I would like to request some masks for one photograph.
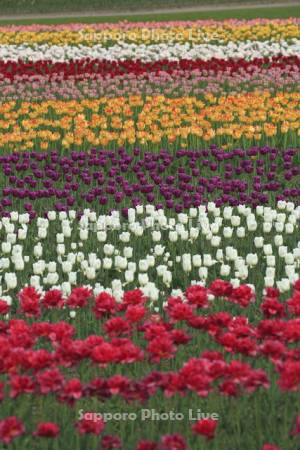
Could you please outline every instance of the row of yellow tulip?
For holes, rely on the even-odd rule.
[[[300,93],[278,93],[274,95],[267,91],[216,97],[209,93],[201,100],[195,97],[168,98],[164,96],[133,96],[110,99],[105,97],[93,100],[69,101],[54,100],[39,102],[7,102],[0,105],[0,146],[12,150],[18,148],[47,148],[55,143],[67,148],[86,144],[90,145],[159,144],[166,139],[171,143],[179,138],[183,141],[193,137],[209,142],[220,139],[222,143],[231,142],[237,144],[242,138],[256,141],[281,135],[300,135]]]
[[[196,43],[201,43],[214,41],[222,43],[255,40],[269,40],[273,41],[286,40],[300,37],[300,27],[298,22],[294,20],[278,21],[269,20],[262,23],[225,21],[221,23],[203,24],[189,22],[185,25],[162,23],[153,27],[150,22],[136,26],[111,26],[107,23],[105,27],[99,29],[93,25],[82,25],[82,27],[73,27],[57,28],[53,27],[49,30],[44,31],[39,29],[35,30],[19,29],[0,29],[0,45],[12,44],[19,45],[23,44],[29,45],[46,43],[50,45],[92,45],[96,43],[125,41],[140,44],[146,44],[156,42],[167,42],[174,41],[181,42],[192,41]]]

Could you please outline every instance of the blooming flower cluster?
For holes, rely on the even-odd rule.
[[[59,99],[63,98],[78,100],[85,98],[96,98],[100,96],[115,97],[130,95],[156,95],[163,94],[173,97],[190,95],[205,98],[206,94],[224,95],[228,92],[263,90],[267,89],[274,92],[279,89],[293,91],[299,90],[300,80],[300,58],[283,56],[249,61],[242,59],[228,61],[217,59],[207,61],[199,60],[182,60],[177,61],[161,60],[153,63],[142,63],[138,61],[121,61],[115,62],[83,59],[70,62],[56,63],[45,61],[30,63],[22,61],[14,62],[0,62],[0,97],[4,100],[15,100],[20,99],[30,101],[40,99]]]
[[[275,286],[282,292],[286,292],[299,277],[300,245],[298,238],[300,218],[300,208],[289,202],[279,201],[277,210],[267,206],[257,206],[255,211],[244,205],[220,208],[211,202],[172,217],[166,215],[164,209],[155,209],[153,205],[139,205],[126,211],[126,219],[116,210],[106,215],[98,215],[87,208],[79,217],[73,209],[68,212],[49,211],[45,218],[39,217],[31,221],[28,213],[19,214],[15,211],[0,221],[1,251],[0,264],[3,294],[10,295],[16,289],[20,289],[24,281],[42,290],[50,286],[61,289],[66,293],[70,293],[73,286],[79,283],[90,285],[96,293],[107,291],[118,298],[122,297],[125,286],[140,286],[152,302],[157,302],[160,292],[186,288],[192,280],[201,280],[204,284],[216,277],[224,277],[237,286],[242,282],[247,282],[260,297],[264,286]]]
[[[126,218],[128,208],[152,202],[156,209],[166,208],[177,213],[214,201],[218,207],[225,205],[236,206],[244,204],[254,207],[271,203],[273,199],[297,202],[300,196],[299,181],[298,149],[290,149],[283,151],[268,147],[255,147],[244,150],[240,148],[225,152],[213,145],[206,150],[178,150],[175,154],[169,151],[144,152],[137,148],[130,152],[121,147],[118,151],[94,149],[84,152],[73,151],[67,156],[62,156],[59,151],[13,153],[6,156],[0,156],[0,169],[5,185],[0,194],[0,214],[9,217],[11,210],[27,211],[32,219],[38,215],[37,211],[46,213],[50,209],[66,212],[70,209],[80,210],[82,203],[100,213],[114,209],[117,204]]]
[[[196,43],[217,42],[221,44],[232,42],[244,42],[256,40],[261,41],[271,41],[276,42],[282,40],[290,41],[292,38],[300,38],[299,19],[291,18],[287,20],[277,20],[256,19],[247,21],[230,19],[222,21],[207,20],[154,22],[143,22],[131,23],[126,21],[121,23],[76,24],[42,25],[37,24],[31,25],[0,27],[0,44],[13,45],[20,45],[25,44],[30,45],[46,43],[61,46],[67,44],[77,46],[81,45],[90,46],[95,42],[100,42],[108,45],[121,41],[139,44],[150,44],[156,42],[185,42],[191,40]]]
[[[246,284],[235,288],[228,282],[216,279],[206,288],[200,285],[189,286],[180,296],[169,297],[164,304],[164,312],[154,313],[148,305],[149,299],[138,289],[125,292],[120,301],[104,291],[95,297],[87,287],[75,287],[67,297],[60,290],[52,289],[41,295],[32,287],[26,287],[19,291],[17,317],[9,320],[10,308],[5,300],[0,300],[0,316],[7,318],[0,321],[1,331],[1,400],[5,410],[8,403],[26,395],[45,403],[51,398],[52,410],[83,404],[86,399],[96,398],[105,404],[113,401],[119,405],[123,402],[145,404],[162,395],[166,400],[180,395],[188,400],[193,394],[204,399],[216,394],[225,403],[231,398],[257,395],[257,390],[264,390],[269,395],[271,378],[274,382],[279,395],[290,392],[290,402],[296,402],[295,394],[300,388],[299,348],[295,347],[299,342],[300,284],[296,282],[292,295],[286,302],[280,301],[278,289],[267,288],[260,309],[261,318],[252,322],[239,312],[251,308],[252,292]],[[5,445],[26,433],[32,433],[37,438],[59,438],[60,428],[55,421],[39,421],[36,425],[34,417],[26,427],[19,412],[14,409],[15,415],[0,420],[0,439]],[[86,413],[74,423],[78,435],[102,435],[102,448],[123,448],[119,437],[104,434],[111,426],[100,416]],[[208,419],[195,420],[189,425],[190,433],[210,439],[217,439],[216,432],[222,432],[216,420]],[[101,334],[81,335],[80,318],[84,314],[91,314],[95,322],[101,324]],[[198,356],[189,357],[190,348],[206,336],[213,342],[213,350],[205,350]],[[181,347],[185,347],[185,357],[177,369],[159,370],[158,364],[177,358]],[[118,373],[118,367],[134,365],[138,368],[143,365],[144,371],[138,379]],[[186,438],[180,434],[170,435],[165,434],[160,442],[178,442],[177,448],[188,449]],[[224,305],[235,305],[239,315],[214,311],[215,305],[220,302]],[[298,415],[294,424],[289,416],[290,435],[297,439],[300,432]],[[137,444],[136,449],[161,448],[175,448],[169,446],[161,447],[154,441],[151,445],[142,440]],[[53,318],[58,311],[61,316],[59,322],[50,322],[46,319],[51,313]],[[63,320],[68,314],[73,311],[73,325]],[[84,379],[79,373],[82,366],[86,366]],[[96,367],[101,368],[101,376],[93,374]],[[73,372],[71,378],[67,370],[71,367]],[[253,363],[260,360],[259,368]],[[185,426],[184,435],[189,430]],[[35,322],[29,321],[34,316]],[[118,446],[111,446],[116,441]]]
[[[247,147],[254,143],[259,145],[274,144],[274,142],[283,147],[296,145],[299,133],[300,113],[300,94],[296,92],[278,92],[273,94],[268,91],[259,92],[229,94],[225,97],[210,94],[203,99],[188,96],[171,98],[165,95],[145,96],[141,95],[111,98],[85,99],[79,101],[69,100],[51,100],[39,102],[12,101],[4,102],[0,105],[0,145],[7,152],[27,149],[44,150],[62,146],[66,149],[76,148],[83,150],[92,146],[115,146],[140,144],[147,148],[165,143],[176,148],[185,147],[206,147],[208,143],[216,143],[224,148],[232,147],[247,142]]]
[[[0,58],[4,61],[17,61],[20,59],[27,61],[51,60],[55,62],[60,62],[85,58],[100,59],[115,61],[128,59],[135,60],[140,60],[146,62],[157,61],[161,59],[168,59],[173,61],[177,61],[181,59],[202,59],[206,61],[212,58],[226,59],[237,58],[243,58],[247,60],[252,60],[258,58],[278,56],[280,55],[287,56],[299,55],[300,49],[300,39],[293,38],[290,42],[283,40],[277,42],[271,41],[261,41],[229,42],[223,45],[210,43],[196,44],[192,42],[180,43],[164,43],[147,45],[143,44],[134,44],[123,42],[118,43],[109,47],[98,44],[91,46],[77,45],[62,45],[36,44],[32,46],[24,45],[0,45]]]

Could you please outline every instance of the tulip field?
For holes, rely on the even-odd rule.
[[[300,450],[300,19],[292,19],[215,20],[0,26],[0,449],[25,450],[105,450]]]

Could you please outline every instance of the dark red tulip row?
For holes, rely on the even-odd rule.
[[[165,72],[169,74],[182,70],[191,72],[196,71],[215,73],[224,72],[231,74],[245,71],[249,73],[255,72],[259,68],[266,68],[271,69],[276,68],[288,70],[296,70],[300,68],[300,58],[296,56],[275,56],[273,57],[257,58],[250,61],[244,59],[228,60],[213,58],[208,61],[199,59],[195,60],[190,60],[182,59],[178,61],[171,61],[166,59],[153,62],[144,62],[137,60],[113,61],[85,58],[80,60],[64,62],[54,62],[50,60],[42,60],[34,62],[16,61],[0,61],[0,77],[13,81],[17,77],[41,75],[46,76],[50,79],[60,77],[66,80],[69,78],[84,79],[95,76],[108,77],[113,78],[125,74],[131,74],[135,76],[147,73],[156,73]]]

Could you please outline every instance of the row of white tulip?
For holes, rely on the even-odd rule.
[[[204,43],[205,44],[196,44],[192,42],[180,43],[165,43],[145,45],[146,44],[134,44],[122,42],[108,47],[98,44],[91,46],[80,45],[76,46],[66,45],[53,45],[45,44],[29,46],[30,45],[0,45],[0,59],[6,61],[16,61],[20,59],[33,61],[44,60],[51,60],[55,62],[63,62],[71,59],[76,60],[85,58],[102,59],[113,61],[130,59],[141,60],[145,62],[156,61],[162,59],[168,59],[177,61],[183,59],[196,59],[209,60],[212,58],[227,59],[236,58],[243,58],[247,60],[258,58],[275,56],[279,54],[285,56],[300,55],[300,40],[295,38],[289,41],[282,40],[277,42],[271,41],[258,41],[230,42],[224,45]]]
[[[1,284],[0,295],[6,298],[26,284],[30,284],[41,290],[60,288],[67,295],[76,284],[90,285],[96,293],[107,290],[121,299],[124,287],[140,287],[155,302],[161,292],[185,287],[192,282],[206,283],[218,277],[226,277],[237,287],[240,282],[255,285],[256,291],[264,286],[277,286],[281,292],[287,291],[298,278],[300,263],[300,245],[298,241],[300,217],[300,208],[291,203],[279,202],[276,209],[259,205],[255,210],[245,206],[219,208],[213,203],[171,217],[163,210],[155,210],[153,205],[141,206],[129,210],[128,219],[122,218],[117,210],[111,214],[98,216],[90,210],[85,210],[80,220],[76,219],[76,211],[58,213],[50,211],[47,218],[39,218],[30,223],[28,215],[12,212],[10,218],[2,218],[0,222],[0,278]]]

